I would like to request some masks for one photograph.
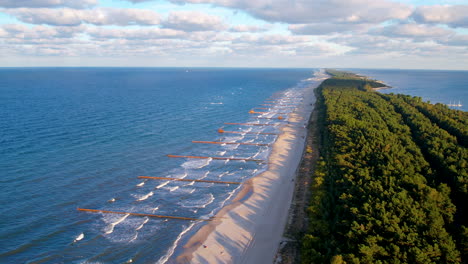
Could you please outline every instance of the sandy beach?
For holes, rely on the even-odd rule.
[[[302,156],[305,144],[305,137],[307,132],[306,125],[314,106],[315,100],[313,90],[319,84],[314,82],[313,86],[305,87],[303,100],[294,113],[289,114],[289,124],[282,129],[282,133],[275,142],[269,160],[269,166],[267,171],[245,182],[240,191],[230,204],[221,209],[217,214],[215,220],[205,225],[194,235],[188,241],[183,247],[183,252],[175,258],[177,263],[272,263],[279,246],[288,218],[288,211],[290,207],[293,195],[297,170]]]

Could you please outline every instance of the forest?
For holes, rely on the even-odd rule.
[[[316,89],[318,118],[318,126],[320,133],[320,159],[312,176],[311,199],[307,212],[309,219],[308,230],[302,239],[301,263],[465,263],[468,259],[468,193],[468,155],[467,142],[468,116],[466,112],[453,110],[444,105],[426,103],[419,97],[379,93],[371,89],[383,84],[348,72],[326,70],[332,77],[326,80]]]

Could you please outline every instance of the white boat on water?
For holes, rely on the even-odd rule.
[[[451,101],[448,105],[447,103],[447,106],[452,107],[462,107],[463,105],[462,106],[461,101],[459,101],[458,104],[455,102],[452,103]]]

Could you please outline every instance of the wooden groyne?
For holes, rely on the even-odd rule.
[[[151,214],[140,213],[122,212],[104,210],[88,209],[81,208],[77,208],[78,212],[79,211],[95,213],[118,214],[145,217],[160,218],[173,219],[183,220],[194,221],[211,221],[214,219],[203,219],[186,217],[172,216],[159,215]]]
[[[247,131],[249,132],[235,131],[226,131],[222,129],[218,129],[218,133],[223,133],[240,134],[248,134],[265,135],[280,135],[279,133],[275,133],[259,132],[253,132]]]
[[[255,159],[246,158],[222,157],[217,157],[199,156],[181,155],[174,155],[168,154],[167,156],[171,158],[181,158],[200,159],[204,159],[223,160],[232,160],[245,161],[262,162],[266,162],[265,160]]]
[[[273,119],[284,120],[284,117],[283,116],[279,116],[277,117],[257,117],[257,119]]]
[[[192,141],[192,143],[212,144],[219,144],[223,145],[224,144],[239,145],[243,145],[260,146],[268,146],[271,144],[256,143],[238,142],[230,142],[212,141]]]
[[[271,112],[257,112],[253,110],[251,110],[250,109],[249,114],[289,114],[287,113]]]
[[[278,126],[278,124],[268,124],[252,123],[225,123],[223,124],[230,125],[235,125],[252,126]]]
[[[287,105],[271,104],[261,104],[259,105],[264,106],[279,107],[297,107],[297,105]]]
[[[185,179],[172,178],[162,177],[142,176],[138,176],[138,178],[143,179],[162,180],[174,181],[193,182],[213,183],[220,184],[236,184],[238,185],[242,183],[240,182],[224,181],[206,180],[187,179],[183,178]]]
[[[299,103],[289,98],[283,98],[280,100],[266,100],[261,106],[256,107],[249,111],[249,114],[260,114],[253,117],[259,119],[286,121],[290,113],[293,112]],[[170,219],[190,221],[211,221],[224,217],[212,217],[203,219],[201,218],[178,216],[152,214],[131,212],[81,208],[76,209],[81,212],[108,214],[118,214],[127,216],[131,216],[155,218]],[[236,178],[230,181],[178,178],[151,176],[138,176],[137,179],[150,180],[156,180],[174,182],[207,183],[216,184],[225,184],[226,189],[230,185],[239,185],[243,184],[242,179]],[[230,161],[253,162],[260,164],[269,164],[267,160],[255,158],[257,155],[249,157],[204,156],[186,155],[177,155],[167,154],[167,157],[172,158],[198,159],[219,160]],[[201,141],[193,140],[192,143],[205,144],[232,145],[260,146],[269,146],[273,144],[248,142],[223,142],[223,136],[215,141]],[[241,126],[259,126],[284,127],[291,122],[279,122],[263,123],[259,120],[253,120],[250,124],[248,120],[246,123],[234,122],[225,122],[224,125]],[[220,133],[261,135],[272,135],[276,136],[282,133],[257,132],[251,131],[225,131],[222,127],[217,131]],[[136,186],[144,186],[144,181]],[[271,117],[264,117],[263,114],[267,114]],[[110,202],[116,201],[113,198]],[[281,112],[271,112],[273,111],[283,111]],[[144,200],[143,198],[136,201]],[[211,153],[206,155],[212,155]]]

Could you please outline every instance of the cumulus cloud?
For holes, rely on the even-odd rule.
[[[258,32],[264,32],[269,30],[271,28],[268,26],[264,26],[246,25],[235,25],[230,28],[229,31],[234,32],[253,32],[251,33]]]
[[[186,33],[181,31],[170,29],[153,28],[131,29],[113,29],[96,27],[92,27],[87,29],[86,33],[92,37],[96,39],[106,40],[107,39],[137,39],[141,40],[154,39],[161,39],[182,38],[186,36]]]
[[[56,27],[40,26],[28,27],[24,25],[16,24],[5,24],[0,29],[3,33],[4,37],[7,37],[11,39],[17,39],[21,40],[32,39],[43,39],[66,38],[71,38],[80,33],[85,29],[82,27]]]
[[[308,37],[298,36],[281,35],[277,34],[271,35],[244,35],[237,38],[233,39],[232,43],[245,43],[259,45],[263,46],[264,45],[273,45],[271,46],[280,45],[285,45],[303,43],[311,41]]]
[[[439,40],[439,44],[440,43],[447,45],[454,46],[468,47],[468,35],[453,35],[448,38],[443,38]],[[468,49],[467,50],[468,52]]]
[[[329,43],[316,43],[318,44],[310,45],[301,45],[293,49],[295,55],[302,56],[321,56],[325,55],[327,56],[331,55],[335,55],[342,52],[341,50],[336,48],[335,45],[333,45]]]
[[[382,35],[370,35],[366,34],[354,35],[348,35],[344,34],[330,39],[329,41],[350,47],[352,50],[346,54],[351,55],[369,55],[373,58],[384,58],[389,59],[411,57],[428,58],[445,57],[464,56],[468,55],[466,46],[461,46],[450,44],[448,40],[444,44],[442,40],[447,39],[451,39],[453,36],[441,38],[436,41],[415,41],[409,38],[395,38]],[[463,41],[461,38],[457,41]]]
[[[220,17],[199,12],[191,11],[179,11],[175,12],[171,12],[167,18],[161,23],[163,27],[168,28],[186,31],[203,31],[222,30],[226,27],[222,21]]]
[[[98,0],[0,0],[0,7],[11,8],[27,7],[31,8],[46,7],[61,7],[82,8],[87,8],[98,4]]]
[[[268,0],[170,0],[171,2],[180,4],[189,3],[199,4],[200,3],[206,3],[218,6],[226,7],[244,11],[258,18],[272,22],[282,22],[295,24],[300,23],[316,23],[325,20],[329,22],[358,23],[377,23],[392,19],[404,19],[411,15],[412,8],[405,4],[393,2],[385,0],[378,1],[370,0],[336,0],[332,1],[326,0],[276,0],[274,1]],[[126,0],[135,3],[142,0]]]
[[[4,11],[14,16],[21,21],[32,24],[40,24],[64,26],[76,26],[82,24],[107,25],[117,25],[121,26],[134,25],[155,25],[160,23],[160,16],[156,13],[150,10],[134,9],[105,8],[87,9],[86,10],[66,8],[53,9],[49,8],[18,8],[16,9],[8,9]]]
[[[341,23],[335,24],[337,23],[315,23],[311,24],[295,24],[289,25],[288,29],[293,33],[299,35],[326,35],[334,33],[348,32],[365,31],[373,25],[369,24],[345,24]]]
[[[439,23],[446,24],[453,27],[468,27],[468,5],[438,5],[434,6],[424,6],[418,7],[415,11],[413,15],[414,20],[421,23]]]
[[[434,39],[442,37],[446,37],[454,34],[454,32],[437,26],[424,25],[411,23],[412,24],[398,24],[379,28],[372,31],[370,33],[384,35],[388,37],[399,37],[415,39],[420,39],[418,38],[427,39]]]

